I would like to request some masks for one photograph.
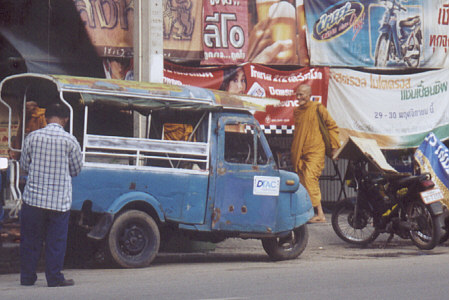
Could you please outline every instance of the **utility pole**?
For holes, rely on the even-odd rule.
[[[162,0],[134,0],[134,28],[133,37],[134,59],[134,76],[135,80],[139,81],[159,83],[163,83],[163,66],[164,62],[163,55],[163,13]],[[143,125],[137,114],[134,118],[134,136],[143,137],[144,133],[142,129]]]

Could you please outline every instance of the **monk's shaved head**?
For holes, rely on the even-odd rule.
[[[296,91],[296,96],[299,101],[300,101],[299,105],[302,105],[309,101],[310,101],[311,91],[311,86],[307,84],[303,84],[299,86]]]

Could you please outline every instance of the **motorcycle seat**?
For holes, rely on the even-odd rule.
[[[420,17],[418,16],[413,16],[415,17],[410,17],[406,19],[399,22],[399,26],[402,27],[412,27],[416,25],[416,24],[420,22]]]
[[[426,174],[421,174],[419,175],[412,175],[405,177],[394,179],[390,179],[390,183],[396,187],[396,188],[400,188],[407,187],[413,184],[415,184],[427,178],[429,176]]]

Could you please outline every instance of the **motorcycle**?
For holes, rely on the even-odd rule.
[[[408,67],[415,68],[419,66],[421,51],[422,40],[421,21],[420,16],[413,16],[399,22],[399,31],[397,27],[398,12],[408,10],[401,4],[401,0],[384,0],[386,8],[379,30],[380,34],[377,41],[375,51],[375,67],[386,67],[389,60],[399,62],[404,61]]]
[[[385,173],[374,171],[368,171],[369,160],[363,158],[349,162],[348,169],[345,178],[356,191],[358,196],[341,200],[337,203],[332,214],[332,226],[337,235],[343,240],[349,243],[359,245],[366,245],[372,242],[382,233],[390,233],[387,243],[396,235],[404,239],[410,239],[419,248],[425,250],[432,250],[440,241],[441,227],[440,220],[443,210],[440,200],[443,196],[440,190],[436,188],[428,173],[419,175],[405,175],[401,173]]]

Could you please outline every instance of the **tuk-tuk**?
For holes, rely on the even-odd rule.
[[[33,100],[43,109],[56,100],[70,107],[71,115],[67,130],[77,138],[81,146],[83,158],[83,170],[73,181],[72,220],[69,227],[80,226],[88,229],[87,237],[103,241],[113,261],[123,267],[144,267],[149,265],[158,253],[161,236],[165,232],[181,231],[193,239],[216,242],[232,237],[261,239],[264,250],[274,260],[292,259],[298,257],[306,247],[308,236],[306,223],[314,215],[310,199],[296,174],[278,168],[263,132],[250,111],[263,108],[264,102],[273,100],[232,94],[195,87],[55,75],[21,74],[5,78],[0,84],[1,109],[7,109],[9,117],[8,142],[10,150],[20,152],[22,143],[11,144],[13,136],[25,137],[26,132],[14,133],[11,121],[26,122],[25,102]],[[19,190],[9,194],[22,195]],[[12,189],[19,184],[9,184]]]

